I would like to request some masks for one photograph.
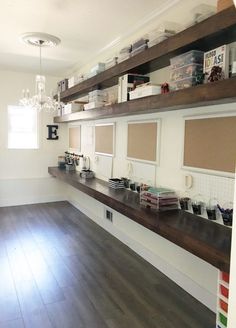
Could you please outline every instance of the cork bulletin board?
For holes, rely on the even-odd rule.
[[[204,169],[230,173],[235,173],[236,145],[236,116],[226,116],[224,117],[217,117],[194,119],[189,119],[185,121],[184,150],[184,154],[183,163],[185,167],[188,167]]]
[[[111,124],[97,125],[95,125],[95,153],[100,154],[111,156],[114,155],[114,125],[112,122]]]
[[[81,127],[79,126],[75,126],[77,127],[69,127],[69,148],[78,150],[79,152],[81,149]]]
[[[133,159],[144,161],[155,162],[157,161],[158,127],[158,122],[157,121],[153,122],[132,122],[128,123],[128,129],[127,152],[127,157]]]

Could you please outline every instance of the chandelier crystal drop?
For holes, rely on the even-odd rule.
[[[60,43],[60,39],[59,39],[54,36],[49,35],[44,33],[27,33],[21,36],[22,41],[27,44],[39,47],[39,58],[40,62],[39,69],[39,73],[35,79],[35,94],[31,98],[30,94],[29,89],[24,89],[22,92],[23,94],[20,100],[20,105],[33,108],[37,110],[37,111],[54,112],[61,109],[62,105],[63,105],[60,101],[60,93],[58,92],[57,96],[57,100],[52,96],[54,95],[48,96],[46,94],[46,79],[44,75],[42,75],[42,47],[50,47],[55,46]]]

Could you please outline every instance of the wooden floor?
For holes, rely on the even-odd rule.
[[[52,203],[0,208],[0,328],[7,328],[111,328],[215,328],[215,315],[128,248],[94,223],[67,202]]]

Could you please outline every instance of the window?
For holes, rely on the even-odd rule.
[[[8,149],[38,149],[38,115],[37,110],[30,107],[16,106],[8,106]]]

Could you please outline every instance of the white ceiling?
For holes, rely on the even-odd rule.
[[[0,68],[15,70],[19,70],[36,73],[39,66],[39,50],[35,47],[22,44],[19,40],[19,35],[28,32],[42,32],[52,34],[61,39],[61,44],[55,48],[44,48],[42,53],[43,59],[43,73],[59,76],[62,75],[76,64],[83,64],[110,44],[124,35],[130,30],[135,30],[135,27],[140,25],[140,21],[144,21],[171,5],[177,2],[177,0],[83,0],[1,0],[0,21]]]

